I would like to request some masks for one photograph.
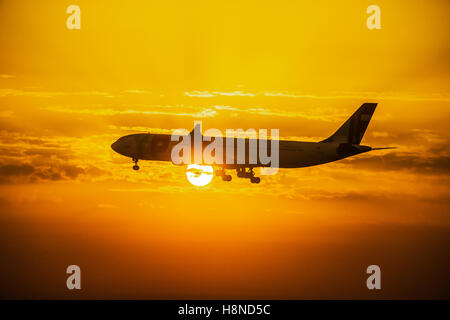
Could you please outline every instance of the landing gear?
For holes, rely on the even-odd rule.
[[[245,178],[249,179],[251,183],[256,183],[256,184],[260,183],[260,179],[259,177],[255,177],[255,174],[252,167],[247,170],[246,168],[240,168],[240,167],[236,169],[237,173],[237,177],[241,178]],[[222,168],[215,171],[215,175],[221,177],[223,181],[231,181],[233,176],[225,174],[225,170],[226,169]]]
[[[260,179],[259,177],[255,177],[255,172],[254,174],[253,168],[249,168],[248,172],[246,169],[247,168],[237,168],[237,176],[240,178],[246,178],[250,179],[250,182],[253,183],[260,183]]]
[[[216,176],[221,176],[221,177],[223,181],[227,181],[228,182],[232,180],[232,176],[225,173],[225,169],[218,169],[220,170],[216,170]]]
[[[138,159],[134,158],[133,157],[133,161],[135,164],[132,168],[135,170],[139,170],[139,166],[137,165],[138,161]]]
[[[258,177],[254,177],[250,178],[251,183],[256,183],[256,184],[260,183],[260,178]]]

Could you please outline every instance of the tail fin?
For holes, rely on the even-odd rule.
[[[339,143],[360,144],[363,136],[366,130],[373,113],[374,113],[377,103],[365,103],[334,133],[335,134],[320,142],[335,142]]]

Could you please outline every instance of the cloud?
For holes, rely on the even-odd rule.
[[[16,89],[6,88],[4,89],[0,89],[0,97],[5,97],[9,96],[18,97],[31,97],[48,98],[60,96],[99,96],[112,97],[112,94],[107,92],[95,91],[72,92],[68,91],[36,91]]]
[[[78,175],[85,173],[85,170],[82,168],[78,167],[74,165],[65,164],[60,166],[60,170],[65,174],[65,176],[71,179],[75,179],[79,176]]]
[[[53,148],[31,148],[26,150],[22,151],[25,155],[36,156],[42,156],[47,158],[52,157],[54,157],[62,159],[68,159],[69,157],[69,150],[65,149]]]
[[[22,176],[26,176],[31,174],[34,172],[34,168],[30,165],[26,164],[23,164],[17,165],[11,164],[0,165],[0,177],[7,177]]]
[[[271,117],[296,118],[301,118],[311,120],[317,120],[327,122],[341,121],[343,118],[348,117],[348,114],[344,114],[333,112],[329,112],[329,110],[313,110],[298,112],[300,111],[290,111],[272,107],[252,106],[240,106],[214,105],[212,108],[220,112],[220,115],[225,115],[230,114],[234,117],[242,113]]]
[[[426,143],[437,144],[442,144],[447,142],[447,140],[443,138],[440,134],[432,130],[428,129],[412,129],[411,131],[413,132],[414,136],[425,141]]]
[[[378,171],[387,171],[408,170],[420,174],[450,174],[450,157],[446,155],[437,155],[426,157],[415,154],[403,154],[389,153],[384,155],[371,155],[364,157],[358,157],[345,159],[341,161],[341,163],[350,164],[356,168],[361,168]]]
[[[48,136],[37,137],[29,135],[0,131],[0,164],[2,165],[1,178],[1,183],[32,183],[44,180],[56,181],[61,180],[83,180],[100,179],[111,175],[107,168],[110,164],[109,154],[110,150],[109,146],[113,138],[108,135],[98,136],[91,136],[87,138],[73,138],[61,136]]]
[[[225,92],[215,91],[211,92],[207,91],[194,91],[190,92],[184,92],[185,95],[191,97],[206,97],[227,96],[245,96],[252,97],[257,95],[257,94],[239,91],[229,92]]]
[[[186,108],[184,107],[186,106],[179,105],[175,106],[148,106],[143,110],[129,109],[125,110],[121,110],[105,108],[101,109],[102,108],[81,109],[56,106],[54,107],[47,107],[41,108],[44,110],[63,113],[82,114],[102,116],[127,115],[133,114],[142,115],[166,115],[182,117],[187,116],[197,118],[201,118],[214,117],[218,113],[210,108],[203,108],[199,111],[190,113],[186,112],[181,112],[178,110]]]
[[[290,92],[286,91],[280,92],[250,92],[236,91],[232,92],[208,91],[193,91],[189,92],[184,92],[185,95],[190,97],[209,98],[220,96],[241,96],[254,97],[258,96],[287,98],[304,99],[316,99],[320,100],[343,99],[353,99],[366,100],[370,99],[383,100],[406,101],[425,101],[446,102],[450,102],[450,97],[448,93],[423,93],[425,94],[417,93],[413,94],[408,92],[342,92],[330,94],[318,94],[298,92]]]
[[[67,163],[64,161],[60,162],[49,161],[42,163],[32,163],[10,164],[4,164],[0,165],[0,183],[6,184],[21,183],[31,183],[43,181],[75,180],[83,176],[89,179],[92,178],[111,175],[108,171],[92,166],[85,168],[78,165]]]
[[[61,165],[33,166],[29,164],[23,164],[17,165],[9,164],[5,164],[0,167],[0,177],[7,178],[2,180],[5,182],[17,182],[16,177],[27,177],[28,182],[32,182],[36,181],[36,178],[43,180],[56,180],[75,179],[81,174],[85,172],[83,168],[74,165],[64,164]],[[18,179],[22,182],[24,179]]]
[[[150,95],[154,93],[152,91],[144,90],[131,89],[129,90],[124,90],[123,93],[132,94],[145,94]]]
[[[380,131],[374,131],[373,133],[372,131],[372,136],[376,138],[386,138],[390,137],[390,136],[388,132]]]

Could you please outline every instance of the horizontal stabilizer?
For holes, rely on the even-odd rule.
[[[397,149],[397,147],[380,147],[378,148],[372,148],[372,150],[377,150],[392,149]]]

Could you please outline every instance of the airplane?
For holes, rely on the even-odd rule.
[[[364,103],[357,110],[336,132],[326,139],[318,142],[291,141],[279,140],[279,157],[278,168],[297,168],[313,166],[331,162],[374,150],[389,149],[395,149],[391,147],[374,148],[360,144],[366,129],[378,103]],[[111,145],[112,149],[122,155],[132,158],[134,163],[133,170],[139,170],[138,160],[172,161],[171,156],[172,148],[180,142],[171,140],[171,135],[164,134],[139,133],[124,136],[120,138]],[[253,183],[260,183],[260,178],[255,176],[254,167],[268,167],[259,160],[255,163],[250,163],[248,159],[251,143],[250,138],[245,138],[245,144],[246,158],[244,163],[232,162],[234,163],[214,164],[220,169],[215,171],[216,176],[221,176],[223,181],[231,181],[232,176],[226,173],[225,169],[232,169],[236,170],[238,178],[247,178]],[[226,137],[223,139],[237,139],[233,145],[235,155],[239,138],[230,138]],[[195,130],[201,130],[196,126],[189,134],[193,140]],[[228,144],[223,143],[224,155]],[[269,138],[265,143],[271,143]]]

